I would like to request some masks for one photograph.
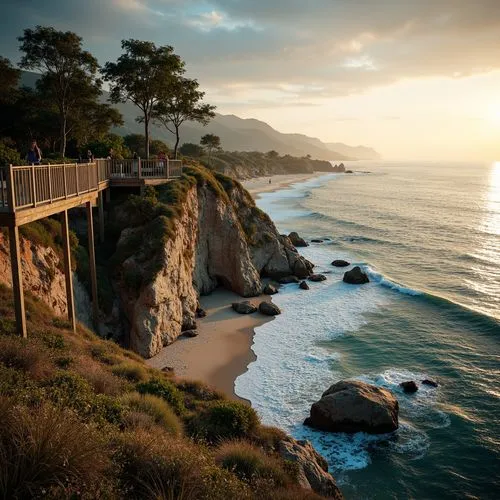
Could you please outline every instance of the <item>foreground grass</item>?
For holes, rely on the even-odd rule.
[[[11,290],[0,284],[0,499],[40,498],[169,499],[279,499],[320,498],[298,487],[294,468],[279,457],[275,448],[284,435],[279,430],[262,426],[255,412],[246,405],[228,400],[221,394],[197,382],[178,380],[172,376],[150,368],[136,355],[98,337],[80,325],[76,334],[72,333],[64,322],[54,319],[46,306],[34,297],[26,297],[29,339],[24,340],[15,336]]]

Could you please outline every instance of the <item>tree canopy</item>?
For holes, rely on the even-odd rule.
[[[195,158],[200,157],[203,155],[204,151],[203,147],[197,144],[191,143],[184,143],[180,148],[179,150],[182,155],[187,156],[193,157]]]
[[[175,79],[180,77],[184,72],[184,63],[171,46],[163,46],[157,47],[153,42],[130,39],[122,41],[122,48],[124,52],[116,62],[106,62],[103,71],[104,78],[111,83],[111,100],[116,103],[129,101],[139,108],[142,114],[137,120],[144,123],[145,141],[145,156],[149,158],[150,126],[154,107],[168,94],[168,90]]]
[[[82,123],[93,113],[97,113],[98,119],[106,116],[115,124],[121,120],[116,113],[111,113],[105,108],[98,104],[98,99],[101,94],[101,81],[97,76],[99,66],[96,58],[82,48],[82,38],[70,31],[58,31],[51,27],[38,26],[34,29],[25,29],[23,36],[19,37],[20,49],[24,54],[19,65],[23,68],[43,73],[37,83],[37,88],[47,102],[53,105],[58,115],[59,127],[59,142],[61,156],[65,156],[68,137],[76,128],[85,128],[89,125]]]
[[[209,164],[211,161],[211,156],[213,151],[221,149],[221,141],[219,136],[212,134],[206,134],[201,138],[200,143],[208,152],[208,158]]]
[[[175,136],[174,156],[176,156],[180,139],[179,129],[185,121],[194,121],[206,125],[215,115],[215,106],[202,103],[205,93],[198,90],[199,84],[196,80],[179,77],[173,80],[169,86],[164,96],[158,101],[153,110],[153,118],[167,129],[171,133]]]
[[[20,74],[19,70],[13,67],[9,59],[0,56],[0,102],[5,102],[11,100],[15,91],[17,90]]]

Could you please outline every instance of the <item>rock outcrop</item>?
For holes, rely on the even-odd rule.
[[[297,469],[299,483],[303,488],[310,489],[323,496],[335,500],[341,500],[343,496],[338,487],[334,478],[328,473],[328,465],[326,461],[313,447],[309,441],[298,441],[291,438],[287,438],[279,443],[278,451],[282,458],[296,465]]]
[[[420,382],[424,385],[431,386],[431,387],[436,388],[439,386],[438,382],[435,381],[430,379],[425,379]]]
[[[264,288],[263,293],[267,295],[273,295],[277,293],[278,293],[278,289],[275,285],[268,283]]]
[[[240,302],[232,303],[232,309],[236,312],[240,314],[251,314],[257,311],[257,307],[250,302],[248,301],[242,301],[244,302]]]
[[[348,271],[344,274],[343,281],[349,284],[364,284],[369,283],[369,279],[366,273],[363,272],[359,266],[355,266],[352,270]]]
[[[406,393],[414,393],[418,391],[418,387],[416,383],[413,381],[405,381],[398,384],[404,389],[402,390]]]
[[[332,262],[332,265],[335,267],[347,267],[351,264],[350,263],[346,261],[341,259],[337,259]]]
[[[275,316],[281,314],[281,311],[279,307],[275,304],[271,302],[264,301],[260,303],[259,308],[259,312],[262,314],[269,316]]]
[[[307,247],[308,243],[301,237],[299,235],[297,232],[291,232],[288,236],[292,244],[296,247]]]
[[[305,277],[312,273],[312,264],[299,255],[289,238],[280,235],[270,218],[256,207],[251,195],[238,183],[230,179],[219,176],[220,183],[207,171],[192,169],[191,173],[197,177],[188,185],[184,184],[185,194],[179,216],[170,221],[174,227],[169,236],[165,238],[160,250],[148,252],[140,248],[121,264],[117,286],[121,294],[121,302],[130,327],[130,347],[147,359],[159,352],[163,346],[170,344],[184,331],[194,328],[198,296],[208,294],[220,285],[244,297],[258,296],[264,287],[261,277],[270,277],[277,280],[299,271]],[[147,245],[147,237],[140,238],[141,227],[126,227],[130,215],[124,212],[120,216],[125,226],[117,246],[117,253],[121,252],[136,239],[139,243],[139,247]],[[124,281],[127,276],[140,276],[140,287],[128,286]],[[164,224],[162,217],[158,217],[148,224]],[[154,273],[147,269],[151,262],[155,263]],[[188,182],[182,179],[174,182]]]
[[[325,275],[321,274],[311,274],[313,275],[309,276],[309,280],[313,282],[319,282],[324,281],[327,279]]]
[[[353,433],[358,432],[364,432],[375,434],[392,432],[398,428],[398,419],[399,405],[397,400],[391,392],[385,389],[359,381],[340,381],[324,392],[320,400],[312,405],[309,417],[305,420],[304,424],[324,431]]]

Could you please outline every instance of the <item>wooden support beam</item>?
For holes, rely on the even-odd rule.
[[[9,226],[9,236],[12,278],[12,282],[14,295],[14,299],[17,333],[24,338],[27,338],[26,322],[25,311],[22,276],[21,260],[19,238],[19,230],[17,226]]]
[[[98,199],[98,207],[99,229],[99,233],[100,243],[104,243],[105,236],[104,217],[104,199],[103,192],[99,190]]]
[[[67,304],[67,309],[68,319],[71,324],[72,331],[76,332],[76,323],[74,299],[71,258],[71,254],[69,232],[68,213],[65,209],[61,214],[61,215],[63,250],[64,255],[65,277]]]
[[[91,278],[92,302],[93,321],[96,328],[97,326],[99,306],[98,308],[98,301],[97,278],[95,255],[94,235],[93,222],[92,203],[87,201],[86,205],[88,229],[88,245],[89,259]]]

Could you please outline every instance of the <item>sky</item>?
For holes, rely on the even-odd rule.
[[[425,159],[500,160],[500,0],[117,0],[0,0],[3,19],[0,35],[0,54],[17,63],[20,58],[17,40],[24,28],[45,25],[78,33],[84,40],[84,47],[92,52],[102,64],[120,56],[120,40],[131,38],[151,40],[160,45],[171,45],[186,62],[188,76],[198,79],[208,102],[217,105],[218,112],[263,120],[282,132],[304,133],[326,141],[375,147],[386,159]]]

